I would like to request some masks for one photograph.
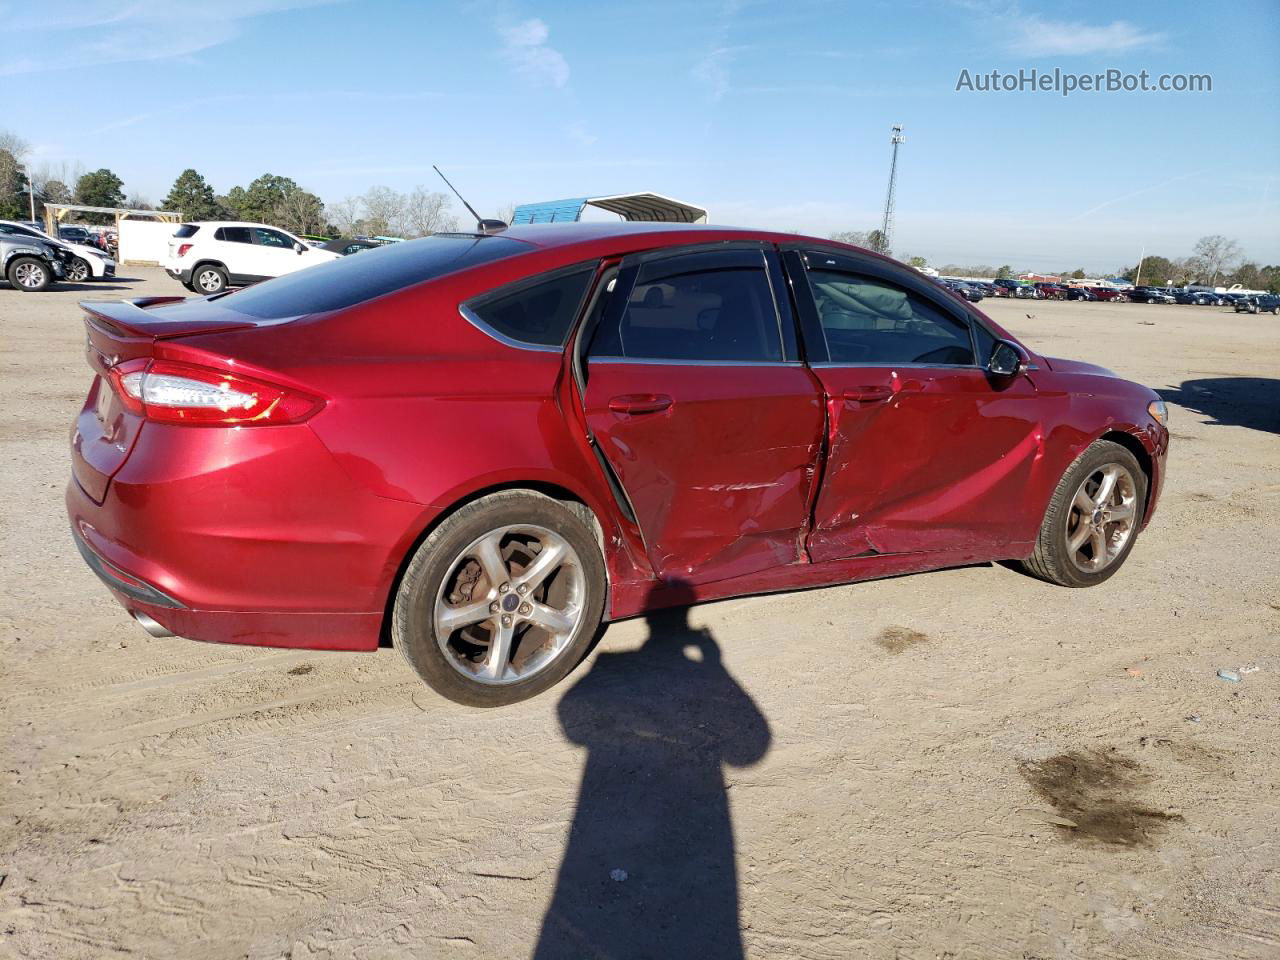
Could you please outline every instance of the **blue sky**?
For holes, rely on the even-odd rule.
[[[1110,270],[1147,252],[1184,256],[1201,234],[1221,233],[1238,240],[1251,260],[1280,263],[1280,4],[1267,0],[1214,6],[1171,0],[1123,4],[966,2],[670,1],[624,4],[514,0],[470,4],[230,0],[202,7],[150,0],[43,5],[0,1],[0,22],[20,25],[0,54],[0,87],[7,90],[1,124],[34,144],[33,162],[111,167],[133,192],[158,203],[183,167],[198,168],[220,193],[266,172],[289,176],[331,202],[374,186],[440,188],[430,164],[438,163],[484,215],[512,202],[649,189],[705,205],[717,222],[827,233],[878,226],[888,171],[890,125],[904,124],[894,250],[932,260]],[[1088,73],[1107,70],[1211,74],[1212,93],[956,93],[959,74],[1032,68]]]

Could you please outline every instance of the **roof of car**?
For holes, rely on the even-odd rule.
[[[271,225],[259,222],[235,221],[185,221],[184,225],[202,226],[223,227],[229,226],[238,227],[259,227],[278,230],[282,232],[289,232],[283,228],[275,227]]]
[[[770,231],[736,227],[666,222],[619,222],[574,222],[550,224],[528,224],[509,227],[497,235],[525,242],[539,247],[550,248],[597,240],[641,234],[651,235],[664,233],[706,237],[739,235],[758,238],[795,236],[788,234],[776,234]]]

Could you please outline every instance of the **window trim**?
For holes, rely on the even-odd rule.
[[[625,255],[621,261],[618,278],[622,294],[616,302],[617,316],[604,316],[590,336],[593,342],[600,328],[609,323],[621,323],[634,288],[655,265],[660,269],[662,261],[693,256],[707,256],[743,254],[760,254],[759,265],[744,261],[741,265],[725,265],[713,269],[760,269],[769,290],[775,320],[780,360],[740,360],[674,359],[596,355],[590,354],[591,344],[586,344],[584,361],[588,367],[595,363],[696,366],[741,366],[768,367],[801,365],[798,355],[792,356],[788,348],[789,340],[783,328],[784,323],[796,324],[791,314],[788,290],[778,290],[776,272],[771,269],[770,254],[776,255],[776,246],[764,241],[730,241],[715,243],[701,243],[657,248]],[[709,268],[699,268],[668,276],[681,276],[685,273],[704,272]],[[784,303],[788,308],[784,317]]]
[[[958,303],[950,303],[941,297],[924,282],[905,272],[907,269],[840,250],[830,250],[810,245],[796,245],[785,248],[792,256],[784,259],[792,269],[804,269],[804,284],[794,284],[796,289],[803,288],[804,294],[798,294],[802,316],[801,330],[807,345],[820,331],[822,360],[814,359],[809,362],[811,367],[892,369],[897,368],[975,369],[985,371],[985,365],[980,362],[975,327],[981,321]],[[810,264],[810,256],[821,256],[835,261],[832,270],[884,280],[920,297],[932,306],[964,325],[968,335],[973,362],[966,364],[903,362],[877,362],[863,363],[832,360],[825,330],[818,315],[809,272],[828,266]],[[997,340],[1001,338],[983,324],[984,330]]]
[[[505,346],[533,352],[562,354],[579,324],[585,301],[593,293],[594,281],[600,268],[600,260],[596,258],[579,262],[522,278],[472,297],[458,304],[458,312],[465,320],[481,332]],[[569,324],[559,345],[539,344],[519,340],[501,332],[484,320],[475,311],[493,301],[516,295],[527,289],[577,273],[591,273],[573,313]]]

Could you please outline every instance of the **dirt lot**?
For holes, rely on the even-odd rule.
[[[1163,505],[1123,572],[1093,591],[1056,589],[1001,567],[978,567],[789,595],[724,602],[612,627],[591,659],[548,696],[499,712],[472,712],[436,698],[413,679],[395,653],[317,655],[151,639],[127,618],[80,561],[67,534],[62,503],[68,426],[89,382],[77,299],[182,292],[156,269],[127,268],[132,280],[30,296],[1,288],[0,631],[4,734],[0,744],[0,958],[363,958],[692,955],[661,942],[699,943],[696,954],[788,958],[1276,958],[1280,942],[1280,322],[1214,307],[988,302],[982,305],[1038,349],[1101,363],[1162,390],[1173,403],[1174,446]],[[542,922],[553,899],[572,922]],[[1237,684],[1214,673],[1249,666]]]

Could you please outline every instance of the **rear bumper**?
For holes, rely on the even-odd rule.
[[[190,284],[192,271],[190,268],[179,270],[167,264],[165,267],[166,272],[170,277],[179,281],[184,284]]]
[[[144,614],[179,636],[203,641],[316,649],[372,650],[377,647],[386,603],[402,559],[434,511],[412,503],[380,498],[353,483],[308,427],[272,427],[232,432],[147,423],[129,459],[110,481],[99,504],[72,477],[65,496],[76,548],[126,609]]]

